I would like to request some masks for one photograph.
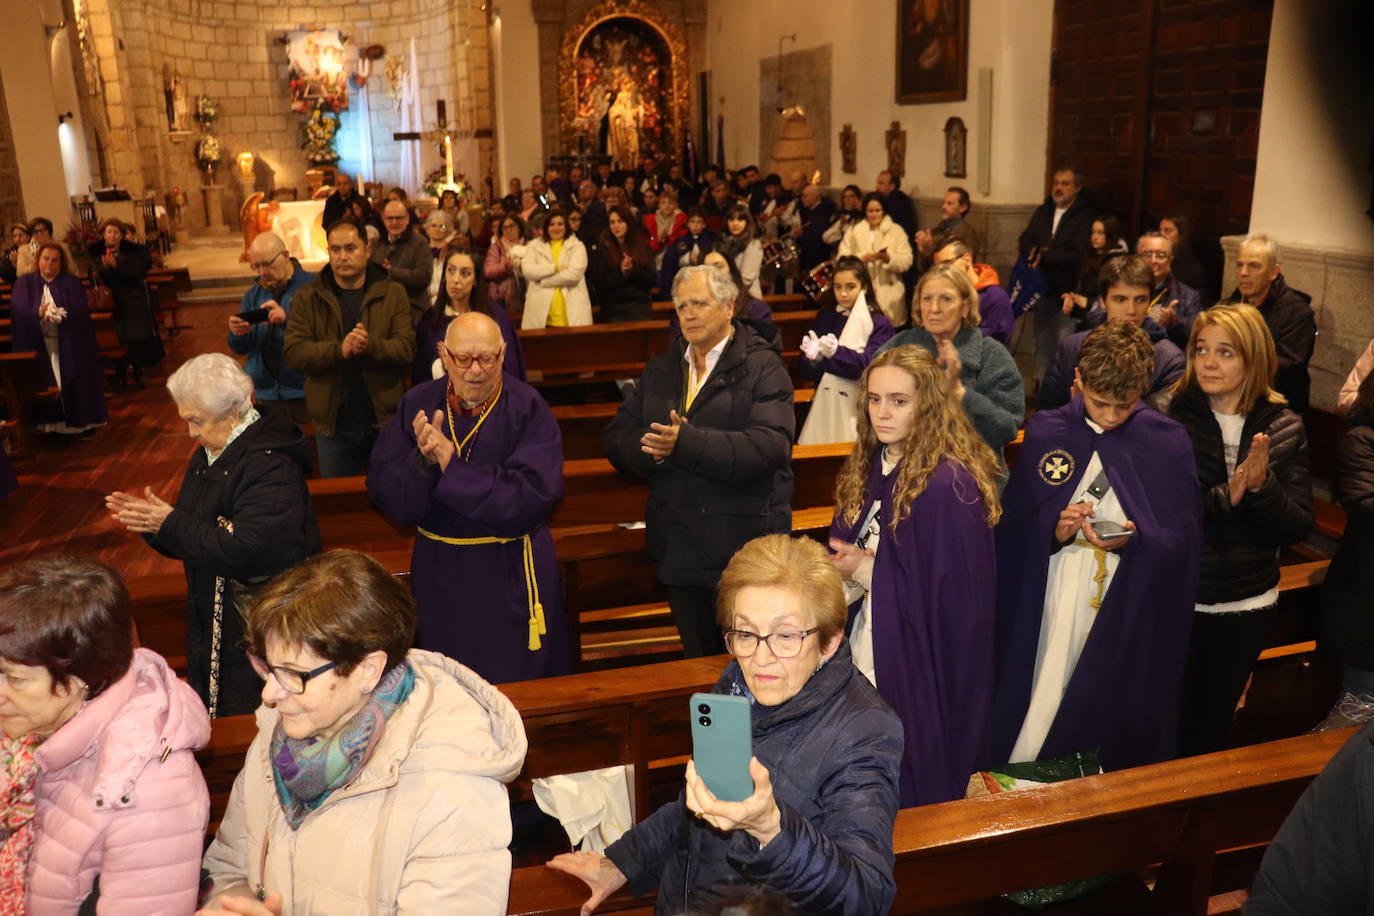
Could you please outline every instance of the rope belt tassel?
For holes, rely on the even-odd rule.
[[[1102,548],[1092,544],[1083,538],[1077,538],[1074,542],[1075,546],[1087,547],[1093,551],[1096,564],[1096,569],[1092,578],[1096,586],[1096,594],[1088,603],[1095,613],[1100,611],[1104,596],[1106,586],[1107,570],[1107,551]]]
[[[472,546],[510,543],[518,540],[522,542],[522,556],[529,614],[527,651],[535,652],[542,648],[541,636],[547,633],[543,606],[540,597],[531,538],[529,534],[511,538],[492,537],[456,538],[437,535],[422,528],[418,528],[419,533],[429,539],[452,546]]]

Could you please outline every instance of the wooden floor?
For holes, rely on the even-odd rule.
[[[181,564],[162,556],[108,518],[102,501],[106,493],[118,489],[129,491],[149,487],[167,501],[174,501],[193,445],[165,387],[166,377],[187,359],[202,352],[226,352],[226,318],[238,308],[236,300],[182,306],[182,322],[193,326],[166,342],[167,355],[161,365],[145,372],[146,388],[106,393],[111,421],[90,440],[39,435],[36,456],[14,463],[21,487],[0,505],[0,568],[37,553],[69,552],[99,558],[128,576],[181,572]]]

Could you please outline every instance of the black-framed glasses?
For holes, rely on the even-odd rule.
[[[271,265],[279,257],[286,253],[284,250],[278,252],[271,257],[264,261],[250,263],[250,268],[255,271],[259,271]]]
[[[755,653],[760,642],[765,643],[776,658],[792,658],[799,654],[807,637],[819,631],[817,627],[802,631],[779,631],[764,636],[747,630],[731,629],[725,631],[724,637],[728,650],[738,658],[749,658]]]
[[[266,680],[269,676],[273,677],[282,689],[294,695],[299,695],[304,692],[309,681],[337,667],[339,662],[329,662],[309,671],[301,671],[281,666],[271,666],[263,659],[252,653],[247,653],[250,663],[259,676]]]

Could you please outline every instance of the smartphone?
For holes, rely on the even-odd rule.
[[[267,321],[271,310],[267,306],[242,313],[237,317],[250,324],[255,324]]]
[[[747,698],[695,692],[689,699],[695,771],[715,796],[721,800],[742,801],[753,794],[754,787],[748,764],[752,756],[752,725],[750,704]]]
[[[1110,539],[1125,538],[1134,533],[1134,529],[1128,529],[1117,523],[1109,520],[1099,520],[1090,523],[1091,528],[1101,538],[1105,540]]]

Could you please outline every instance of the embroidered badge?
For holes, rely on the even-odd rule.
[[[1063,485],[1073,476],[1075,466],[1073,457],[1063,449],[1053,449],[1041,457],[1039,464],[1039,474],[1045,482],[1053,486]]]

